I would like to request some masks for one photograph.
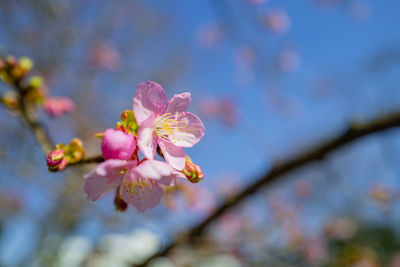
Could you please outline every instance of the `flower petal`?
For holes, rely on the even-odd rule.
[[[146,158],[150,159],[154,159],[156,153],[157,143],[157,138],[154,132],[153,125],[154,127],[154,116],[150,116],[147,120],[143,122],[143,123],[139,129],[138,133],[137,144],[139,148],[139,150],[143,153]]]
[[[135,115],[136,120],[140,126],[149,116],[154,115],[160,115],[164,111],[165,105],[167,101],[166,95],[162,87],[156,82],[149,81],[146,83],[141,83],[137,86],[137,90],[134,96],[133,101],[133,108]]]
[[[158,182],[159,184],[167,186],[177,186],[179,182],[179,178],[183,178],[186,179],[186,178],[181,172],[174,170],[171,176],[162,177]]]
[[[142,177],[149,178],[157,180],[161,179],[163,177],[169,177],[175,171],[169,165],[164,162],[163,162],[156,160],[145,160],[132,170],[132,174],[133,173],[138,177]]]
[[[117,187],[121,182],[122,180],[122,176],[109,183],[109,180],[106,178],[98,176],[93,176],[86,179],[84,186],[84,192],[87,193],[87,199],[90,200],[95,201],[102,197],[110,190]]]
[[[121,177],[121,171],[127,168],[132,167],[137,165],[137,161],[131,160],[133,161],[128,161],[116,159],[109,159],[111,160],[107,160],[100,164],[96,166],[96,168],[82,177],[85,179],[90,179],[98,177],[102,178],[106,178],[109,182],[112,182],[120,177]]]
[[[158,144],[160,148],[167,163],[172,167],[178,170],[182,170],[185,166],[186,159],[186,155],[182,147],[175,146],[174,144],[166,142],[160,139],[159,138]]]
[[[188,108],[191,101],[191,94],[188,92],[183,92],[185,93],[177,94],[176,94],[168,101],[165,113],[172,113],[183,112],[187,111]]]
[[[133,205],[140,212],[144,212],[148,208],[152,208],[156,206],[160,201],[163,194],[163,191],[156,181],[151,179],[139,178],[133,175],[129,177],[125,177],[122,182],[120,189],[120,194],[124,201]]]
[[[179,122],[179,126],[178,130],[173,131],[173,133],[169,134],[168,137],[169,141],[176,146],[183,147],[191,147],[195,144],[199,142],[205,133],[205,128],[201,120],[197,116],[190,112],[183,112],[175,114],[175,119]]]

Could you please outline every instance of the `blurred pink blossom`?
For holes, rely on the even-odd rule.
[[[219,44],[225,37],[224,33],[216,23],[213,23],[208,25],[200,27],[197,31],[196,34],[196,39],[199,43],[200,45],[205,47],[208,48],[212,48]]]
[[[291,73],[296,72],[300,64],[300,57],[296,49],[287,47],[280,52],[278,59],[278,66],[281,71],[285,73]]]
[[[256,6],[265,4],[270,0],[246,0],[247,2],[251,4]]]
[[[358,1],[353,1],[350,5],[350,9],[349,11],[351,16],[356,22],[361,23],[365,22],[371,17],[372,11],[370,4],[362,0],[356,0]]]
[[[234,100],[230,97],[222,97],[220,100],[212,96],[208,96],[198,101],[198,108],[201,114],[205,117],[211,118],[215,117],[221,120],[222,123],[228,126],[235,126],[237,122],[237,107]]]
[[[315,0],[316,4],[322,7],[330,7],[337,6],[342,4],[347,0]]]
[[[341,217],[333,220],[327,223],[325,227],[325,234],[331,238],[337,240],[347,240],[351,238],[355,235],[358,230],[358,226],[356,222],[352,219],[347,217]]]
[[[75,109],[75,105],[73,101],[69,98],[65,97],[56,97],[58,98],[53,97],[49,97],[45,99],[44,107],[45,111],[51,116],[54,117],[58,117],[64,114],[65,113],[70,113],[74,111]]]
[[[179,207],[178,202],[180,197],[182,197],[187,208],[189,210],[196,212],[207,214],[214,210],[216,206],[216,200],[214,194],[206,188],[198,184],[197,184],[195,188],[192,184],[186,183],[181,183],[172,189],[166,191],[166,195],[164,199],[164,202],[167,207],[172,210],[175,210]]]
[[[243,218],[239,215],[233,212],[228,212],[223,215],[217,220],[216,225],[218,232],[221,232],[225,233],[221,236],[231,241],[233,237],[234,237],[240,232],[243,227]]]
[[[114,70],[118,67],[119,63],[120,56],[117,50],[116,50],[106,43],[100,43],[91,48],[89,59],[90,63],[95,66],[101,68],[103,68],[109,70]]]
[[[328,247],[326,243],[323,239],[321,239],[315,238],[317,239],[313,239],[306,242],[306,245],[304,253],[305,258],[310,265],[314,266],[321,266],[328,258]]]
[[[330,94],[335,90],[335,86],[334,82],[331,78],[327,77],[320,77],[313,81],[312,81],[310,86],[311,94],[318,97],[326,96]]]
[[[242,180],[238,174],[229,172],[225,172],[227,173],[220,173],[216,175],[220,178],[217,181],[217,189],[219,190],[219,194],[220,194],[225,197],[229,197],[233,195],[238,192],[242,187]]]
[[[298,198],[301,199],[305,199],[310,197],[313,193],[313,186],[310,182],[305,180],[301,180],[295,184],[295,192]]]
[[[266,15],[265,15],[261,17],[261,25],[265,26],[272,31],[278,34],[284,34],[288,32],[291,26],[291,22],[290,18],[286,12],[287,11],[285,11],[281,9],[277,9],[269,11]]]
[[[234,50],[233,57],[236,64],[239,68],[246,68],[251,67],[254,65],[256,57],[254,50],[251,46],[244,46],[246,45],[238,47]]]

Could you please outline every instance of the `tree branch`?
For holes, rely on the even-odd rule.
[[[221,216],[224,212],[240,203],[245,199],[260,189],[282,178],[286,174],[314,161],[321,160],[331,152],[351,142],[368,135],[386,130],[391,128],[400,126],[400,112],[396,112],[373,120],[368,123],[354,124],[338,136],[331,139],[320,145],[315,147],[296,157],[285,162],[275,164],[273,168],[264,175],[235,195],[229,198],[210,215],[194,227],[179,235],[174,241],[157,253],[149,258],[139,266],[146,266],[152,260],[157,257],[164,256],[175,247],[187,242],[191,242],[197,237],[202,234],[209,225]]]
[[[105,159],[104,158],[102,155],[96,155],[98,156],[94,156],[86,158],[83,159],[78,162],[72,163],[70,163],[65,167],[76,166],[87,164],[94,163],[99,163],[104,162]]]
[[[26,96],[28,89],[23,86],[20,80],[16,80],[13,84],[15,90],[18,94],[18,106],[17,110],[21,118],[24,123],[31,131],[33,133],[36,140],[40,146],[44,154],[46,155],[51,152],[53,148],[53,144],[52,140],[45,127],[41,124],[37,118],[37,114],[36,114],[35,110],[26,103]],[[5,105],[5,99],[1,98],[1,103]]]

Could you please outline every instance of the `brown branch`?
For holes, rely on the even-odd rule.
[[[105,162],[103,161],[105,160],[104,157],[101,155],[96,155],[98,156],[94,156],[86,158],[83,159],[78,162],[73,163],[69,163],[67,166],[67,167],[74,166],[78,166],[86,164],[97,163]]]
[[[36,140],[40,146],[42,150],[45,155],[49,154],[53,149],[53,143],[46,129],[38,120],[36,116],[36,112],[33,111],[28,108],[25,103],[25,100],[21,94],[19,104],[20,102],[20,114],[23,121],[29,128],[32,132],[33,133]]]
[[[152,256],[139,266],[146,266],[154,258],[167,255],[173,248],[187,242],[191,242],[197,237],[201,235],[210,224],[221,216],[224,212],[240,203],[245,199],[260,189],[278,180],[283,178],[283,175],[287,174],[314,161],[321,160],[331,152],[351,142],[368,135],[386,130],[391,128],[400,126],[400,111],[392,114],[372,120],[368,123],[358,124],[354,124],[338,136],[331,139],[324,143],[301,154],[296,157],[285,162],[278,163],[264,175],[235,195],[229,198],[210,215],[194,227],[183,233],[178,235],[177,239],[175,240],[156,254]]]
[[[13,84],[15,90],[18,94],[18,106],[16,109],[19,113],[23,122],[32,132],[36,140],[40,146],[44,154],[47,155],[53,148],[53,143],[48,133],[46,128],[41,124],[37,118],[37,115],[33,107],[32,107],[26,103],[26,95],[28,90],[29,89],[22,85],[21,80],[16,80]],[[0,102],[6,106],[6,100],[2,97]]]

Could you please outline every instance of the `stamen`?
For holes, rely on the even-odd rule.
[[[164,141],[176,143],[175,138],[176,137],[170,135],[173,135],[179,132],[185,133],[187,129],[185,129],[187,125],[185,125],[183,120],[177,120],[184,115],[181,113],[174,113],[176,114],[167,113],[157,118],[155,123],[154,130],[155,134]],[[180,141],[180,139],[177,140]]]

